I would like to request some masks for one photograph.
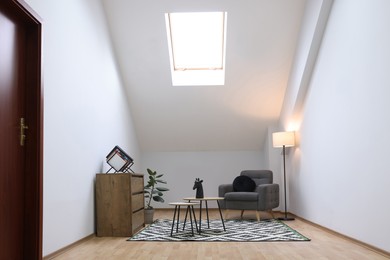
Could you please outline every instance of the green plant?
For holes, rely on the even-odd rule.
[[[164,202],[163,196],[163,192],[168,191],[169,191],[169,189],[164,187],[156,187],[157,183],[167,184],[167,182],[163,180],[161,180],[162,174],[157,175],[156,171],[153,171],[148,168],[147,170],[149,177],[148,183],[144,187],[144,189],[145,197],[147,201],[145,209],[150,209],[154,208],[150,205],[152,199],[157,202]]]

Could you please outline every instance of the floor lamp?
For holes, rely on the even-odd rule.
[[[285,221],[289,220],[293,220],[295,219],[291,217],[287,217],[287,209],[286,188],[286,170],[285,155],[285,151],[286,147],[293,147],[295,144],[295,137],[294,132],[276,132],[272,134],[273,143],[273,147],[278,148],[282,147],[283,149],[283,154],[284,184],[284,195],[285,205],[284,203],[285,208],[285,212],[284,217],[278,218],[280,220],[285,220]]]

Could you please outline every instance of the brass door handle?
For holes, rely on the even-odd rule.
[[[25,140],[26,139],[25,130],[29,128],[28,127],[25,123],[25,119],[24,118],[20,118],[20,146],[24,146]]]

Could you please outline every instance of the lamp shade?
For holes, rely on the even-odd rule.
[[[272,134],[273,143],[273,147],[283,147],[283,146],[287,147],[291,147],[295,145],[295,135],[293,131],[288,131],[290,132],[276,132]]]

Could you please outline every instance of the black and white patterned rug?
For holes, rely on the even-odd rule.
[[[185,229],[183,232],[183,223],[180,222],[178,231],[176,234],[176,222],[174,229],[172,238],[171,235],[172,220],[158,219],[135,235],[127,240],[130,241],[204,241],[208,242],[212,241],[227,242],[239,242],[243,241],[250,242],[273,241],[309,241],[311,240],[302,235],[279,220],[262,220],[259,222],[255,220],[226,220],[225,223],[226,231],[224,231],[221,220],[210,220],[210,228],[207,228],[207,220],[202,221],[202,227],[201,234],[198,234],[194,226],[194,236],[192,236],[191,227],[190,223],[186,223]]]

